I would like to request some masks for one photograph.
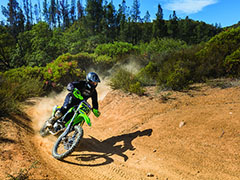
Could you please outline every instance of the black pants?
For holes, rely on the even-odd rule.
[[[75,97],[72,93],[71,93],[67,94],[67,95],[64,101],[63,105],[60,110],[62,113],[63,114],[64,114],[72,107],[79,104],[80,102],[80,100]]]

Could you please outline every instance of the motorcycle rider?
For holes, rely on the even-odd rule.
[[[86,80],[83,80],[69,83],[67,86],[67,90],[70,91],[65,98],[64,102],[62,107],[56,106],[54,107],[53,111],[52,116],[48,121],[47,125],[48,127],[52,127],[55,121],[63,116],[69,109],[75,105],[78,105],[82,100],[86,100],[91,97],[92,101],[93,112],[96,117],[100,117],[100,113],[98,109],[98,97],[96,89],[96,88],[99,82],[100,84],[100,79],[98,75],[94,72],[89,72],[86,77]]]

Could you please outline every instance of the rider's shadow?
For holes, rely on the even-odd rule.
[[[132,144],[132,141],[137,138],[143,136],[151,136],[152,132],[152,129],[145,129],[147,130],[132,132],[134,133],[125,134],[117,136],[113,136],[113,137],[100,141],[94,137],[90,136],[90,138],[83,138],[80,144],[75,150],[74,152],[80,152],[85,151],[92,152],[92,154],[88,153],[89,154],[85,154],[71,155],[76,157],[74,158],[80,162],[81,163],[75,163],[64,160],[66,162],[77,165],[84,166],[96,166],[108,164],[114,161],[110,156],[115,155],[119,155],[117,156],[123,157],[124,161],[128,161],[128,156],[123,153],[127,151],[128,150],[135,150],[135,148]],[[86,161],[84,162],[96,161],[94,160],[99,159],[102,158],[106,160],[102,163],[98,164],[99,163],[93,164],[82,164],[81,162]],[[120,145],[118,144],[121,143]]]

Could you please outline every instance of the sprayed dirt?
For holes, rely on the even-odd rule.
[[[38,135],[38,130],[51,113],[52,107],[56,104],[61,105],[67,92],[45,98],[33,99],[26,109],[26,113],[31,118],[27,121],[19,117],[19,122],[24,122],[17,125],[8,121],[2,121],[1,125],[10,127],[7,134],[1,144],[0,179],[4,179],[7,173],[17,172],[20,168],[29,167],[33,162],[38,161],[37,167],[30,170],[32,179],[53,179],[112,180],[146,180],[150,179],[171,180],[178,180],[182,179],[193,180],[240,180],[240,154],[239,150],[240,144],[240,87],[235,87],[223,89],[217,88],[211,88],[205,85],[200,85],[193,90],[186,92],[157,92],[154,87],[148,89],[148,96],[139,97],[135,95],[125,94],[120,91],[112,91],[104,86],[99,86],[100,98],[100,109],[102,113],[100,118],[91,117],[92,121],[92,127],[84,126],[84,138],[73,154],[62,161],[55,160],[51,155],[51,150],[56,138],[52,136],[43,138]]]

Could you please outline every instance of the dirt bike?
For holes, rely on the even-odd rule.
[[[87,101],[83,100],[80,104],[69,109],[67,113],[53,124],[52,128],[47,127],[47,123],[48,119],[40,130],[40,135],[43,137],[49,135],[49,134],[56,135],[62,132],[62,133],[58,138],[53,147],[52,152],[53,157],[59,160],[61,160],[66,157],[71,153],[73,152],[76,147],[79,143],[83,136],[83,129],[82,127],[85,121],[90,127],[91,125],[91,121],[89,117],[88,116],[92,110],[91,106]]]

